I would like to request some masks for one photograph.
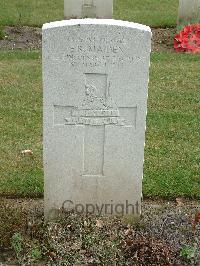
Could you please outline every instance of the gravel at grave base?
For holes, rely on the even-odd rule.
[[[0,217],[0,224],[3,217],[2,224],[7,222],[3,214],[3,209],[10,210],[10,215],[14,210],[19,209],[23,214],[22,218],[19,218],[23,225],[18,230],[15,227],[13,232],[20,232],[25,238],[27,246],[31,245],[31,240],[33,236],[41,242],[43,241],[43,237],[49,237],[47,241],[53,241],[54,251],[47,260],[51,261],[55,253],[60,262],[62,259],[62,255],[65,250],[61,247],[66,244],[65,248],[72,252],[74,257],[80,251],[83,257],[87,252],[86,260],[90,253],[90,260],[92,256],[91,251],[79,250],[79,242],[75,248],[74,244],[77,240],[77,228],[82,228],[82,233],[84,236],[84,223],[95,223],[98,218],[99,220],[98,226],[101,233],[107,238],[111,237],[113,232],[117,232],[117,234],[123,242],[121,250],[126,263],[116,265],[133,265],[133,260],[136,265],[179,265],[183,266],[193,265],[200,266],[200,224],[197,225],[195,231],[192,230],[192,223],[195,213],[200,211],[200,201],[188,201],[179,207],[175,202],[157,201],[151,201],[147,200],[143,202],[142,220],[134,220],[134,223],[127,217],[124,224],[120,218],[111,219],[106,217],[97,218],[93,217],[84,218],[80,215],[76,215],[72,214],[67,216],[66,221],[60,224],[59,227],[57,223],[50,223],[46,226],[42,225],[43,215],[43,200],[25,199],[0,199],[1,206]],[[13,260],[9,260],[13,255],[12,251],[3,249],[0,242],[0,265],[16,265]],[[194,258],[189,260],[183,259],[180,255],[181,249],[185,246],[192,248],[195,244],[197,248]],[[71,238],[66,241],[66,228],[69,230]],[[38,262],[31,265],[46,265]],[[103,265],[96,262],[96,264],[84,264],[87,265]],[[38,232],[38,230],[42,232],[42,237]],[[16,218],[15,220],[15,226],[17,226]],[[0,238],[2,237],[0,231]],[[97,235],[97,238],[101,236]]]
[[[7,26],[4,28],[4,32],[6,37],[2,40],[0,40],[0,50],[13,50],[17,49],[24,50],[30,50],[41,49],[42,41],[42,39],[41,28],[22,26],[24,27],[11,27]],[[152,29],[153,36],[152,41],[152,51],[161,52],[174,52],[173,46],[173,42],[174,36],[176,32],[176,29],[172,28],[161,29],[157,28],[159,29]]]

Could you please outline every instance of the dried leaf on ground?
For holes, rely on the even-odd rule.
[[[196,226],[197,226],[199,222],[200,224],[200,212],[199,212],[197,213],[196,213],[195,217],[192,223],[192,228],[194,232],[196,230]]]
[[[178,206],[183,206],[184,204],[184,199],[180,197],[176,198],[177,207]]]
[[[100,220],[96,220],[96,225],[98,228],[102,228],[103,226],[103,222]]]
[[[32,156],[33,155],[33,151],[31,150],[24,150],[20,153],[22,153],[22,155],[27,156]]]

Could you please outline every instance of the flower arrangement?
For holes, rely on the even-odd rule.
[[[174,38],[174,48],[176,51],[177,52],[185,52],[196,53],[200,53],[200,24],[192,24],[194,25],[189,25],[184,27],[182,31],[179,32],[181,33],[176,34]]]

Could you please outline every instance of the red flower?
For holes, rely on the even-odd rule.
[[[179,34],[175,35],[174,40],[174,49],[178,52],[187,52],[196,53],[200,53],[200,24],[195,24],[197,25],[189,25],[184,27],[184,28]]]

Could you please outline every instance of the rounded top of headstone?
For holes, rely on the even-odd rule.
[[[118,20],[110,19],[72,19],[70,20],[65,20],[52,22],[44,24],[42,28],[44,30],[53,28],[69,26],[84,25],[101,25],[116,26],[130,28],[136,29],[152,33],[150,27],[145,25],[131,22]]]

